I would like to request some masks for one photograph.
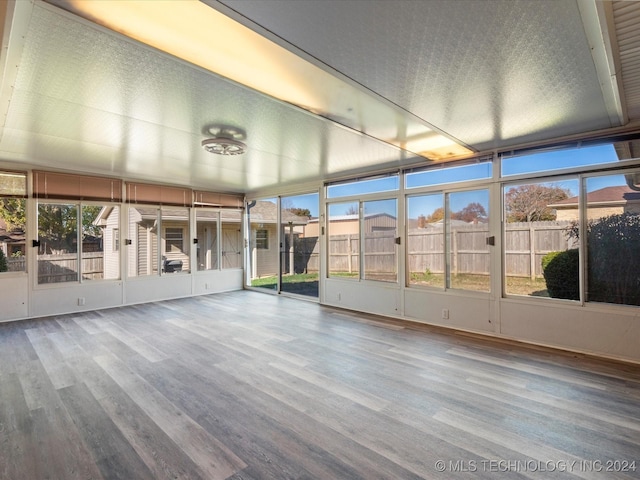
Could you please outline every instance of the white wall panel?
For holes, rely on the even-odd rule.
[[[0,288],[1,296],[0,321],[18,319],[27,317],[28,313],[28,278],[26,274],[17,275],[9,274],[3,274],[0,278]]]
[[[326,279],[325,286],[324,303],[328,305],[382,315],[391,316],[398,316],[400,313],[400,290],[398,286],[394,284],[386,284],[382,282],[364,282]]]
[[[640,362],[640,312],[638,308],[600,305],[588,305],[584,307],[577,305],[568,305],[557,302],[524,302],[506,299],[501,301],[501,334],[507,337],[529,342],[604,356]]]
[[[126,304],[134,304],[161,300],[181,297],[190,296],[192,291],[191,281],[192,283],[191,275],[185,274],[169,274],[162,276],[152,276],[129,279],[125,284],[125,295],[124,300]]]
[[[466,294],[458,292],[442,292],[419,289],[406,289],[405,294],[405,300],[404,311],[407,318],[431,324],[440,325],[447,327],[486,333],[494,333],[494,324],[491,318],[491,305],[489,295]],[[443,309],[448,311],[448,319],[443,318]]]
[[[243,269],[229,269],[231,270],[211,271],[196,272],[193,276],[194,285],[193,294],[198,295],[241,289],[243,288]]]
[[[31,316],[35,317],[99,309],[122,305],[122,281],[97,281],[80,284],[76,283],[69,283],[35,288],[32,292],[32,305]]]

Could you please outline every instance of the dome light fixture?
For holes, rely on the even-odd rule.
[[[230,138],[222,137],[217,137],[215,138],[210,138],[202,140],[201,145],[206,151],[214,154],[231,156],[234,155],[239,155],[245,153],[247,145],[242,142]]]

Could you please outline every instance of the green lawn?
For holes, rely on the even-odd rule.
[[[306,274],[283,275],[282,280],[283,284],[295,283],[308,282],[318,281],[318,273],[310,273]],[[277,282],[277,276],[271,276],[267,277],[263,277],[251,280],[251,286],[258,287],[265,287],[274,286],[274,289]]]

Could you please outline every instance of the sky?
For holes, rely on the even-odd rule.
[[[550,150],[538,153],[505,158],[502,162],[502,175],[506,177],[514,175],[617,162],[618,158],[612,144],[604,144],[570,149]],[[491,178],[492,163],[486,162],[455,167],[427,170],[408,174],[406,187],[410,189],[416,187],[451,183],[474,179]],[[385,176],[381,178],[330,185],[328,189],[329,199],[375,192],[394,191],[398,189],[399,176]],[[409,198],[408,209],[409,218],[416,218],[421,214],[427,215],[443,205],[443,195],[438,193]],[[451,212],[459,211],[471,202],[478,202],[489,212],[489,199],[487,190],[474,190],[467,192],[453,192],[449,197]],[[283,206],[287,207],[308,208],[314,218],[319,215],[319,197],[317,193],[283,197]],[[590,178],[587,185],[589,191],[615,185],[625,185],[624,175],[605,175],[607,176]],[[579,184],[576,179],[540,183],[567,188],[572,196],[578,195]],[[395,201],[382,204],[368,203],[368,214],[375,210],[395,215],[397,207]],[[343,204],[337,209],[344,209],[344,212],[332,211],[332,215],[345,214],[351,204]]]

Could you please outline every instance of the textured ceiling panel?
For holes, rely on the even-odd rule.
[[[35,4],[30,21],[0,145],[0,153],[4,158],[21,160],[53,168],[71,169],[232,191],[244,191],[314,180],[344,172],[384,165],[400,166],[404,157],[399,149],[272,99],[100,28],[46,5]],[[210,125],[232,126],[246,132],[247,153],[237,157],[223,157],[204,152],[200,145]]]
[[[631,120],[640,120],[640,2],[614,1],[613,6],[614,21],[616,29],[622,78],[628,115]]]
[[[332,0],[295,2],[295,9],[289,0],[221,0],[223,4],[371,90],[376,92],[452,136],[479,150],[499,147],[587,131],[611,126],[576,0],[503,0],[411,1],[407,0],[355,1]]]

